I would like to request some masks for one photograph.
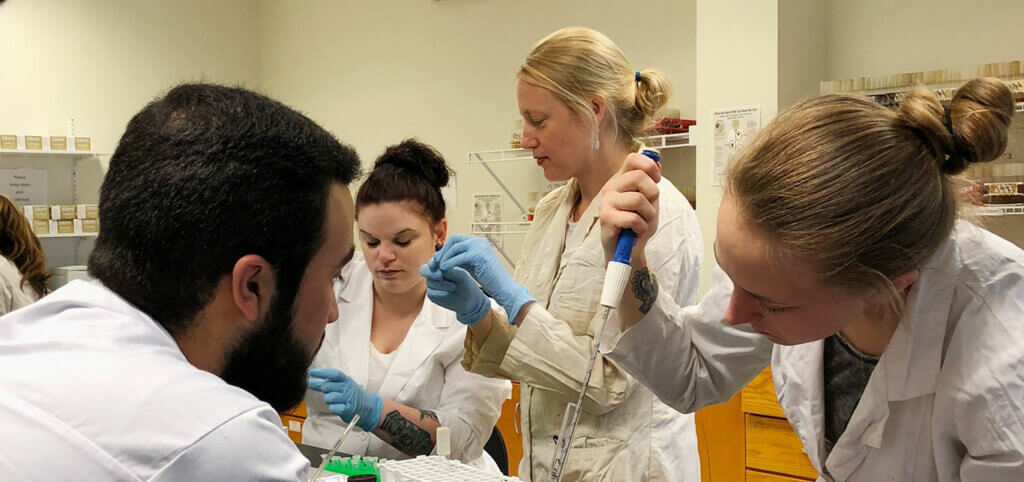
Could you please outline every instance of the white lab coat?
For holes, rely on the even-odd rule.
[[[14,263],[0,255],[0,316],[30,304],[39,298],[39,294],[35,292],[29,283],[22,284],[23,275]]]
[[[472,465],[497,471],[496,463],[482,450],[500,415],[502,403],[510,397],[511,385],[508,381],[492,379],[467,372],[460,364],[463,355],[466,327],[457,321],[455,314],[425,299],[422,309],[395,354],[395,358],[381,385],[379,395],[417,409],[435,411],[442,426],[450,427],[452,457]],[[343,272],[343,283],[336,284],[339,301],[339,320],[327,327],[324,342],[312,366],[337,368],[365,387],[368,378],[370,338],[373,303],[372,276],[361,254],[357,254]],[[306,396],[308,415],[302,430],[304,443],[329,448],[334,444],[346,426],[337,415],[330,413],[324,401],[324,393],[309,390]],[[376,456],[391,459],[405,459],[409,457],[372,434],[355,427],[339,450],[348,454]]]
[[[305,481],[309,463],[282,431],[280,419],[271,407],[247,392],[189,364],[171,336],[159,324],[98,282],[74,281],[45,298],[0,319],[0,477],[4,480],[160,481],[215,480]]]
[[[908,296],[906,314],[873,372],[846,429],[829,455],[823,449],[823,341],[794,346],[773,346],[748,328],[730,328],[721,321],[732,285],[718,270],[716,285],[698,306],[680,308],[661,295],[652,310],[636,325],[620,335],[609,356],[652,388],[662,399],[680,411],[691,411],[728,399],[750,381],[770,359],[779,402],[822,480],[857,481],[904,480],[1024,481],[1024,251],[988,232],[963,221],[921,270],[921,277]]]
[[[538,301],[525,306],[525,314],[519,326],[509,326],[504,310],[492,310],[492,328],[482,346],[469,336],[470,349],[464,362],[476,373],[521,381],[521,423],[523,430],[524,455],[518,475],[525,480],[547,481],[567,403],[576,401],[593,349],[593,339],[603,318],[599,303],[605,272],[605,259],[600,237],[600,194],[590,203],[573,232],[566,238],[568,220],[579,193],[579,185],[575,178],[540,201],[514,276]],[[589,384],[569,455],[562,472],[563,480],[634,480],[697,481],[701,477],[694,416],[673,411],[619,367],[599,356]],[[682,305],[695,302],[703,248],[696,216],[688,201],[666,177],[659,182],[661,208],[658,231],[646,245],[645,254],[667,298]],[[617,326],[617,315],[613,313],[607,324]]]

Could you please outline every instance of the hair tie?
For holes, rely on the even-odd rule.
[[[636,82],[640,82],[641,80],[641,72],[637,71],[635,73],[635,80]],[[948,115],[947,116],[948,118]]]
[[[944,106],[944,112],[945,126],[948,132],[953,136],[953,127],[951,119],[951,111],[949,106]]]

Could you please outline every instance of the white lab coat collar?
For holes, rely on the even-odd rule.
[[[372,277],[361,254],[349,264],[355,268],[343,274],[344,283],[336,283],[335,290],[338,296],[341,337],[326,336],[324,342],[333,352],[346,354],[343,359],[353,361],[345,373],[362,386],[366,385],[368,379],[370,335],[373,305],[373,290]],[[425,300],[421,311],[417,316],[399,348],[378,393],[384,398],[395,399],[421,365],[431,358],[446,338],[451,328],[458,327],[454,317],[446,316],[445,309]],[[345,346],[341,347],[335,345],[335,340],[346,340]]]

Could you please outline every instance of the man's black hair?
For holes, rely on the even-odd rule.
[[[212,298],[217,282],[230,273],[238,259],[251,253],[264,257],[276,270],[276,299],[292,304],[307,265],[324,241],[327,201],[332,183],[348,184],[360,174],[358,155],[307,117],[277,101],[243,88],[204,84],[185,84],[174,88],[163,97],[150,103],[131,119],[111,159],[100,193],[100,233],[89,261],[90,274],[174,333],[184,328]]]

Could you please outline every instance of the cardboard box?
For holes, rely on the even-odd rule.
[[[98,219],[98,204],[77,204],[77,210],[76,217],[79,219]]]
[[[24,148],[28,150],[43,150],[43,138],[40,136],[24,136]]]
[[[51,206],[47,205],[24,205],[22,207],[24,216],[28,219],[33,221],[38,220],[46,221],[50,219]]]
[[[12,135],[0,135],[0,149],[9,149],[13,150],[18,148],[18,136]]]
[[[74,137],[74,151],[91,151],[91,139],[88,137]]]
[[[73,219],[74,227],[74,232],[77,234],[94,233],[98,233],[98,219]]]
[[[59,220],[71,220],[77,218],[77,205],[52,205],[51,208],[50,219]]]
[[[35,235],[46,235],[50,234],[50,220],[32,220],[32,229]]]
[[[49,136],[49,150],[62,151],[67,150],[67,138],[63,136]]]
[[[75,227],[74,220],[61,220],[57,221],[50,221],[55,222],[57,226],[56,230],[56,234],[75,234]]]

